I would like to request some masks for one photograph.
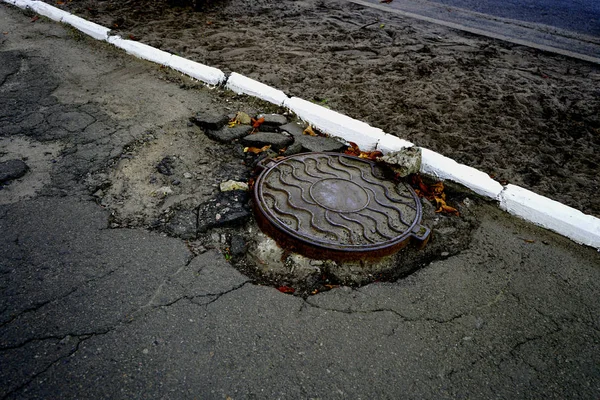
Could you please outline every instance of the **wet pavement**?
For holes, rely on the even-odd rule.
[[[200,161],[207,179],[197,179],[196,201],[209,201],[214,194],[211,170],[230,169],[228,154],[210,151],[217,145],[186,121],[199,110],[262,108],[259,104],[202,87],[151,64],[142,62],[43,18],[34,22],[20,11],[0,3],[0,163],[19,159],[28,166],[6,181],[0,192],[0,394],[1,398],[366,398],[482,398],[597,399],[600,395],[600,253],[501,213],[495,205],[474,200],[472,212],[476,224],[463,251],[445,253],[406,278],[351,288],[342,286],[306,298],[285,294],[272,287],[257,284],[233,267],[217,247],[197,251],[182,240],[140,227],[122,227],[115,223],[111,208],[99,205],[94,193],[111,190],[93,178],[119,168],[126,170],[130,145],[154,132],[155,142],[167,142],[166,149],[148,168],[174,151],[182,137],[207,152]],[[434,230],[434,234],[451,236],[453,231]]]

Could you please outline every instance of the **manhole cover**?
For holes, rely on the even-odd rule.
[[[410,186],[386,179],[382,170],[374,162],[338,153],[305,153],[288,157],[280,161],[269,163],[256,181],[254,189],[254,208],[260,227],[284,247],[316,259],[354,259],[367,256],[377,257],[390,254],[405,246],[412,238],[424,245],[429,237],[430,230],[420,224],[422,212],[420,201]]]

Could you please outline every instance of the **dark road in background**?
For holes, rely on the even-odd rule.
[[[435,3],[456,7],[500,17],[547,25],[592,36],[600,36],[600,0],[431,0]]]

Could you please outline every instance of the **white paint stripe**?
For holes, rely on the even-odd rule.
[[[600,219],[591,216],[555,201],[514,185],[508,185],[505,189],[485,173],[427,149],[422,149],[422,161],[421,172],[445,180],[452,180],[467,187],[480,195],[500,201],[501,208],[532,223],[552,230],[577,242],[600,249]],[[354,142],[362,149],[368,151],[379,149],[385,153],[414,145],[410,142],[388,134],[363,122],[298,98],[286,98],[282,103],[302,118],[329,135]],[[71,25],[97,39],[108,41],[139,57],[162,64],[167,60],[170,67],[209,84],[216,85],[222,83],[225,78],[224,73],[218,69],[201,64],[170,54],[140,43],[127,41],[119,37],[108,37],[108,29],[74,16],[70,15]],[[282,92],[256,81],[238,74],[234,77],[231,86],[247,94],[264,99],[271,98],[278,104]],[[0,0],[24,9],[36,2],[28,0]]]
[[[492,179],[485,173],[474,168],[458,163],[454,160],[432,151],[428,149],[422,148],[422,157],[421,172],[425,174],[434,176],[443,180],[451,180],[467,187],[476,193],[489,198],[497,199],[503,189],[502,185]]]
[[[62,22],[70,25],[84,33],[98,40],[107,41],[109,35],[110,29],[104,27],[71,14],[67,14],[62,20]]]
[[[138,42],[129,40],[122,39],[120,36],[110,36],[107,41],[115,46],[124,50],[128,53],[140,58],[163,65],[169,66],[172,54]]]
[[[542,227],[552,230],[577,242],[600,249],[600,219],[585,214],[575,209],[520,187],[509,184],[501,194],[499,198],[502,209]]]
[[[250,96],[257,97],[261,99],[280,106],[283,105],[288,98],[283,91],[276,89],[257,81],[234,72],[229,77],[227,81],[226,88],[238,94],[245,94]]]
[[[175,55],[172,55],[169,62],[169,67],[182,73],[211,85],[218,85],[225,81],[225,74],[220,70],[216,68],[207,66]]]

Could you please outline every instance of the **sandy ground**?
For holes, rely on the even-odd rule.
[[[225,1],[211,2],[195,13],[188,4],[176,4],[160,1],[74,0],[59,6],[113,29],[118,34],[225,70],[241,73],[281,89],[287,93],[320,103],[474,167],[481,169],[500,181],[517,184],[596,216],[600,216],[600,201],[595,194],[600,188],[597,175],[600,162],[600,67],[518,46],[471,35],[414,20],[391,16],[342,1]]]

